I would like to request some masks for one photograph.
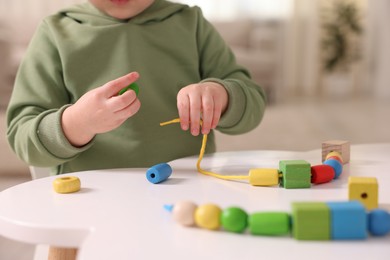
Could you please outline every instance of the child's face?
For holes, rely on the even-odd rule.
[[[133,17],[137,15],[143,11],[152,4],[155,0],[89,0],[92,4],[100,10],[108,15],[118,19],[128,19]]]

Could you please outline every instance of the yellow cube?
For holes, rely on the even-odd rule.
[[[249,181],[251,185],[256,186],[271,186],[278,185],[279,183],[279,173],[278,169],[268,169],[266,168],[262,169],[258,168],[260,169],[251,169],[249,172]]]
[[[349,177],[348,183],[349,195],[349,200],[358,200],[363,203],[366,209],[370,210],[374,209],[378,207],[378,183],[376,177]]]

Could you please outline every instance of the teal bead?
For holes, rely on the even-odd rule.
[[[383,236],[389,233],[390,231],[390,214],[386,211],[382,209],[373,209],[368,215],[368,228],[370,233],[374,236]]]
[[[240,208],[236,207],[231,207],[224,209],[221,215],[221,224],[224,230],[231,232],[240,233],[244,231],[247,226],[247,223],[248,215],[245,211]]]

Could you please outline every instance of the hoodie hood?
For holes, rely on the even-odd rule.
[[[94,26],[98,26],[111,25],[121,23],[146,24],[148,23],[159,22],[165,19],[189,6],[162,0],[154,0],[156,1],[141,13],[136,16],[129,19],[123,20],[118,19],[110,16],[104,13],[97,8],[92,4],[88,2],[70,7],[62,10],[60,13],[65,16],[74,20],[80,23],[86,24]]]

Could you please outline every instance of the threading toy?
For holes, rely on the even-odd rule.
[[[256,186],[273,186],[281,184],[285,188],[289,189],[296,188],[307,188],[311,187],[311,183],[318,184],[329,182],[334,179],[336,179],[341,175],[343,168],[343,159],[341,154],[337,151],[331,150],[327,155],[322,165],[311,166],[307,161],[301,160],[283,160],[279,162],[279,169],[269,169],[259,168],[250,170],[248,175],[224,175],[202,169],[201,164],[206,148],[208,135],[204,133],[200,151],[196,166],[198,172],[206,175],[225,180],[248,180],[251,185]],[[178,118],[169,121],[160,123],[160,126],[164,126],[175,123],[180,123],[180,119]]]
[[[389,212],[378,208],[367,213],[363,204],[358,201],[326,202],[296,202],[292,203],[292,214],[285,212],[256,212],[249,214],[239,207],[230,207],[223,209],[214,204],[205,204],[199,206],[190,201],[181,201],[173,205],[165,205],[164,208],[171,212],[175,221],[184,226],[196,226],[204,229],[213,230],[223,230],[236,233],[243,233],[247,229],[251,235],[272,236],[286,236],[292,233],[293,237],[298,240],[359,240],[366,239],[369,233],[373,236],[384,236],[390,233],[390,216]]]

